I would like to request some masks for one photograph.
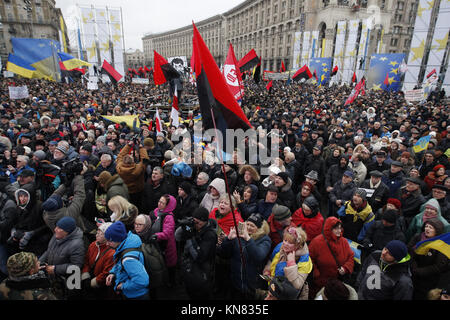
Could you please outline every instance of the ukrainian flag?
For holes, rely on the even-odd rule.
[[[59,51],[58,55],[61,60],[62,64],[64,65],[67,70],[72,70],[76,68],[79,68],[83,66],[87,66],[89,67],[93,65],[87,62],[76,58],[68,54]]]
[[[284,269],[287,265],[287,262],[285,261],[280,262],[280,250],[282,245],[281,241],[274,249],[271,256],[272,260],[271,265],[271,276],[284,276]],[[308,274],[312,271],[313,265],[309,253],[304,255],[300,256],[297,261],[298,273]]]
[[[415,247],[415,252],[420,255],[426,255],[430,249],[433,249],[438,251],[445,255],[450,259],[450,232],[443,234],[417,243]]]
[[[357,248],[361,245],[360,244],[356,242],[346,238],[347,242],[348,240],[349,245],[352,250],[354,254],[354,261],[358,263],[359,264],[361,264],[361,250]]]
[[[20,58],[12,54],[9,54],[6,68],[7,70],[26,78],[33,78],[35,74],[36,69]]]
[[[421,137],[413,147],[413,151],[416,153],[420,152],[427,149],[430,141],[431,137],[430,135],[426,135],[428,136]]]
[[[133,128],[133,123],[136,118],[137,122],[136,120],[136,126],[139,128],[141,124],[141,122],[138,117],[137,115],[114,116],[103,116],[102,114],[102,117],[112,122],[121,124],[120,123],[124,122],[126,123],[128,127]],[[142,124],[144,124],[148,125],[148,122],[142,121]]]
[[[35,68],[36,70],[32,78],[40,78],[55,81],[60,81],[61,77],[59,65],[59,59],[57,54],[60,50],[60,45],[58,41],[47,39],[11,38],[14,54],[16,56],[24,61],[29,65]]]

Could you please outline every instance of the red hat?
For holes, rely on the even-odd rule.
[[[444,168],[445,170],[445,166],[441,164],[436,165],[433,169],[434,172],[437,172],[440,168]]]
[[[401,208],[401,204],[400,200],[399,200],[395,198],[389,198],[387,201],[387,203],[394,205],[399,211]]]

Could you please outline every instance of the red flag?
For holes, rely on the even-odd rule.
[[[427,79],[431,77],[432,75],[436,73],[436,69],[433,69],[426,77]]]
[[[197,89],[200,105],[200,109],[202,116],[203,125],[206,130],[214,127],[211,111],[213,107],[216,126],[226,138],[226,129],[238,129],[240,128],[245,130],[252,127],[244,112],[237,102],[230,90],[214,59],[193,22],[193,47],[195,59],[194,63],[195,73],[197,80]]]
[[[353,76],[352,77],[352,83],[356,83],[357,81],[356,73],[354,72]]]
[[[172,79],[179,78],[180,76],[178,72],[176,71],[172,65],[168,63],[166,59],[160,55],[154,50],[154,81],[155,85],[160,85]]]
[[[345,105],[351,104],[358,96],[362,88],[364,91],[365,82],[365,78],[363,77],[359,83],[353,89],[350,95],[347,100],[346,99]]]
[[[260,60],[257,55],[254,49],[251,49],[240,61],[239,59],[238,65],[241,73],[245,72],[244,71],[252,69],[253,67],[258,65],[260,62]]]
[[[149,131],[152,131],[153,125],[153,121],[154,120],[150,119],[148,127]]]
[[[283,61],[281,61],[281,67],[280,72],[285,72],[286,71],[285,66]]]
[[[109,77],[113,83],[117,83],[123,76],[118,72],[105,60],[103,62],[102,69],[102,73],[105,72]]]
[[[385,86],[389,86],[389,75],[387,72],[386,77],[383,83]]]
[[[297,71],[292,78],[295,81],[299,81],[300,79],[304,79],[308,80],[308,79],[312,78],[313,75],[311,73],[309,69],[305,64],[304,66]]]
[[[332,71],[331,76],[330,74],[331,77],[337,74],[338,70],[338,66],[335,66]]]
[[[177,127],[179,126],[179,115],[178,96],[178,92],[176,84],[175,86],[174,93],[173,97],[171,114],[172,124],[173,125]]]
[[[239,70],[237,67],[237,63],[232,45],[230,42],[228,53],[224,64],[223,71],[223,75],[226,81],[231,92],[236,100],[241,100],[243,96],[243,89],[241,85],[242,81],[241,75]]]
[[[160,118],[158,109],[156,109],[155,120],[155,125],[157,132],[161,132],[162,130],[162,123],[161,118]]]
[[[273,84],[273,80],[272,80],[267,84],[266,88],[269,92],[270,90],[271,89]]]

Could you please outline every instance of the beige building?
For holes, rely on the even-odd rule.
[[[145,59],[144,52],[139,49],[135,50],[130,49],[125,52],[125,69],[132,68],[136,68],[143,67],[145,63]]]
[[[60,40],[59,32],[61,29],[60,18],[62,15],[61,9],[55,7],[56,4],[54,0],[31,0],[27,1],[21,0],[0,0],[0,54],[2,61],[6,61],[9,53],[13,51],[10,39],[15,37],[18,38],[42,38]],[[67,28],[64,21],[65,38],[68,42],[67,32]]]
[[[224,62],[230,40],[233,45],[237,59],[241,58],[253,47],[262,59],[263,69],[272,70],[279,70],[282,60],[288,70],[293,64],[294,32],[305,31],[320,31],[318,45],[322,46],[322,38],[326,39],[325,57],[333,56],[338,21],[345,20],[366,19],[371,16],[375,17],[376,24],[371,33],[368,55],[373,54],[381,40],[382,44],[381,52],[388,53],[408,53],[410,45],[418,1],[412,0],[399,1],[395,0],[246,0],[239,5],[224,13],[196,23],[196,25],[210,50],[219,65]],[[178,56],[185,56],[189,59],[192,53],[192,25],[157,34],[147,34],[142,38],[146,64],[153,64],[153,49],[165,57]]]

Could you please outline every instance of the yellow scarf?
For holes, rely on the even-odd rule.
[[[367,221],[366,220],[368,216],[372,213],[372,209],[370,205],[368,203],[366,206],[362,211],[358,212],[351,206],[351,202],[350,200],[346,202],[346,214],[354,215],[353,216],[353,222],[356,222],[359,217],[363,222],[368,222],[372,221],[375,217],[374,215]]]

